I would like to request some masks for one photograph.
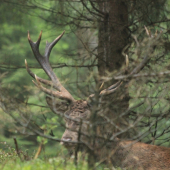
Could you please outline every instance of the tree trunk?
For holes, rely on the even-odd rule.
[[[124,47],[128,44],[129,33],[127,28],[128,24],[128,8],[124,1],[122,0],[108,0],[104,1],[100,1],[98,2],[99,8],[102,13],[104,13],[104,17],[99,21],[98,44],[98,66],[99,76],[102,77],[102,76],[106,76],[107,72],[112,72],[120,70],[120,69],[125,62],[125,58],[122,54],[122,51]],[[109,111],[107,111],[106,115],[110,118],[116,120],[116,122],[115,122],[118,126],[122,126],[124,124],[124,127],[126,127],[123,121],[125,120],[118,118],[120,119],[116,119],[116,116],[117,117],[122,113],[128,109],[129,105],[129,101],[128,88],[123,85],[122,84],[120,89],[115,93],[104,98],[104,99],[108,105]],[[114,79],[112,82],[106,83],[105,82],[105,87],[107,87],[111,84],[115,83]],[[114,133],[120,130],[114,129]]]

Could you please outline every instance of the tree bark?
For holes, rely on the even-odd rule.
[[[127,27],[128,25],[128,8],[126,4],[123,0],[107,0],[105,1],[98,1],[99,8],[102,13],[104,13],[104,17],[99,21],[98,44],[98,67],[99,75],[100,77],[108,75],[107,74],[107,72],[112,72],[120,70],[120,69],[125,62],[125,58],[122,54],[122,51],[124,47],[128,44],[129,35]],[[128,126],[123,123],[123,119],[115,119],[122,113],[128,109],[129,105],[129,99],[128,88],[124,86],[126,85],[121,85],[121,89],[120,87],[115,93],[104,98],[105,101],[108,105],[109,110],[105,114],[111,119],[117,120],[115,123],[119,126],[123,126],[124,127]],[[112,82],[106,83],[105,82],[105,87],[107,87],[111,84],[115,83],[114,79]],[[114,133],[120,130],[114,129]]]

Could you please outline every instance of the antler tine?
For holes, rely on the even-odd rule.
[[[28,32],[28,39],[31,46],[31,47],[34,46],[38,47],[39,50],[39,46],[41,39],[42,33],[42,29],[38,38],[37,42],[34,43],[31,39],[29,31]],[[38,52],[39,52],[39,51],[38,50]]]
[[[65,93],[57,92],[59,91],[54,91],[50,89],[48,89],[42,86],[42,85],[39,80],[37,76],[35,75],[36,82],[33,80],[32,80],[35,86],[36,86],[44,92],[49,95],[52,96],[56,97],[63,100],[66,99],[70,101],[70,96],[69,96]]]
[[[100,93],[100,95],[106,95],[110,94],[114,92],[121,86],[122,82],[123,81],[118,81],[118,82],[112,85],[106,89],[102,90]]]
[[[129,66],[129,58],[127,54],[126,54],[125,58],[126,56],[126,68],[130,67]]]
[[[54,84],[50,81],[43,79],[37,76],[32,72],[28,66],[27,61],[25,58],[25,63],[26,69],[29,75],[35,79],[35,75],[40,82],[45,84],[51,87],[54,87],[56,89],[58,88],[54,85],[56,84]]]
[[[62,37],[64,35],[65,31],[63,31],[63,33],[56,38],[52,43],[48,43],[48,40],[46,43],[45,53],[45,57],[48,57],[49,59],[50,54],[52,49],[55,45]]]
[[[29,67],[28,68],[27,60],[25,58],[25,63],[26,69],[29,75],[35,79],[35,74],[31,71]]]
[[[150,37],[151,37],[151,34],[150,29],[149,31],[145,25],[144,26],[145,30],[147,35]]]
[[[53,96],[63,100],[65,99],[69,101],[74,101],[74,99],[72,100],[70,100],[70,96],[65,93],[57,92],[59,91],[54,91],[50,89],[48,89],[42,86],[41,82],[40,84],[41,80],[41,79],[34,74],[36,82],[33,80],[32,81],[36,87],[40,89],[45,93],[51,96]]]
[[[113,93],[121,86],[122,82],[123,81],[118,81],[118,82],[105,89],[101,91],[99,95],[102,96],[107,95]],[[92,99],[95,95],[95,94],[92,94],[88,97],[87,102],[91,97]]]

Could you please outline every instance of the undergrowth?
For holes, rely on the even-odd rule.
[[[79,159],[79,160],[76,166],[75,163],[74,157],[67,159],[63,156],[58,156],[49,158],[45,157],[34,159],[34,156],[28,155],[22,151],[19,156],[15,149],[8,146],[5,150],[1,149],[0,150],[0,170],[86,170],[90,169],[88,167],[87,160],[85,159]],[[112,166],[108,168],[106,165],[100,165],[96,164],[96,170],[120,170],[122,169],[112,167]],[[80,157],[81,157],[81,153],[77,156]]]

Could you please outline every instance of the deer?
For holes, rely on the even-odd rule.
[[[25,59],[25,64],[28,74],[34,78],[33,83],[42,91],[47,94],[46,101],[52,111],[57,114],[62,115],[65,121],[65,127],[66,129],[62,136],[60,143],[69,150],[74,150],[78,148],[83,152],[89,150],[93,151],[96,161],[101,161],[106,162],[109,160],[113,166],[118,167],[130,169],[149,170],[157,170],[170,169],[170,148],[148,144],[133,140],[123,140],[117,137],[108,138],[106,133],[109,128],[108,123],[100,124],[96,124],[96,131],[95,138],[92,139],[91,134],[91,118],[93,115],[94,110],[93,106],[90,102],[94,98],[95,94],[90,95],[89,100],[76,100],[63,86],[54,72],[49,62],[49,59],[52,48],[57,44],[64,34],[64,32],[60,35],[51,43],[46,42],[45,54],[41,55],[39,48],[40,43],[42,35],[42,31],[41,31],[38,39],[35,43],[31,39],[29,31],[28,34],[28,40],[34,55],[36,59],[39,63],[42,68],[51,80],[47,80],[39,77],[31,71]],[[118,81],[118,82],[103,90],[98,94],[99,98],[101,96],[110,94],[116,91],[122,85],[122,81]],[[101,122],[106,120],[102,116],[98,118]],[[48,86],[51,88],[44,87],[44,85]],[[61,102],[57,102],[59,98]],[[115,135],[113,133],[111,136]]]

